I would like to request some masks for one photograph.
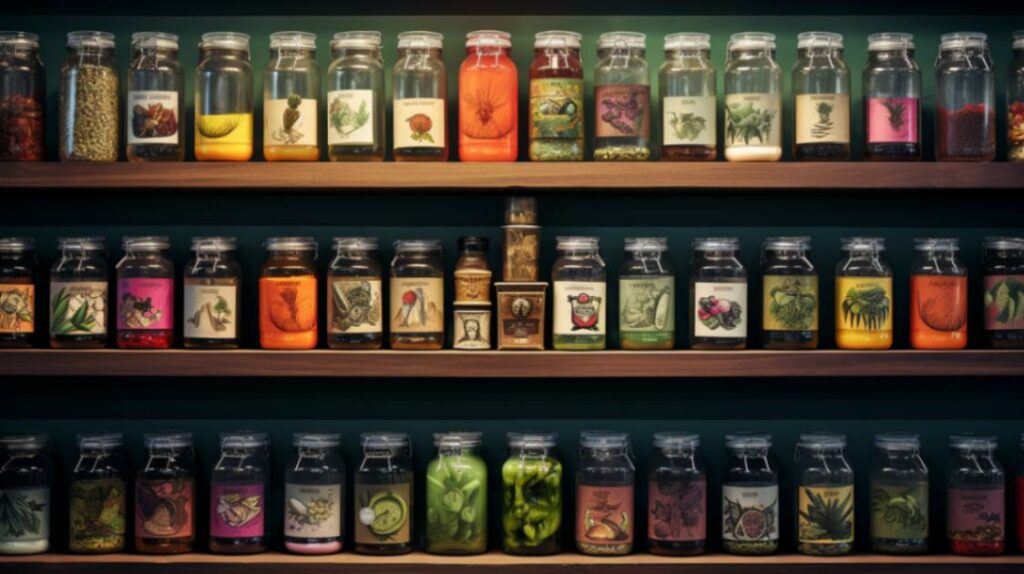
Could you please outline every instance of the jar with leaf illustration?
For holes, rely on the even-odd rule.
[[[37,311],[36,300],[37,262],[33,238],[25,237],[0,237],[0,348],[27,348],[32,346],[35,331]]]
[[[442,57],[443,35],[435,32],[414,31],[399,33],[398,38],[398,59],[392,71],[392,100],[393,152],[395,161],[447,161],[449,148],[447,128],[447,73]]]
[[[250,52],[249,35],[237,32],[213,32],[203,34],[199,49],[199,61],[195,75],[195,137],[194,146],[195,156],[198,161],[248,161],[252,158],[254,145],[253,130],[254,84]]]
[[[555,555],[561,551],[561,533],[563,502],[562,495],[563,468],[557,453],[557,433],[550,432],[532,433],[508,432],[507,437],[508,457],[502,467],[502,526],[503,538],[502,549],[506,554],[528,556]]]
[[[762,280],[762,345],[767,349],[814,349],[818,347],[819,329],[820,296],[817,271],[811,260],[811,238],[804,236],[794,237],[771,237],[766,239],[762,246],[761,262]]]
[[[209,551],[216,554],[252,554],[266,551],[268,547],[268,536],[266,530],[267,499],[270,479],[269,439],[266,433],[246,431],[220,433],[220,455],[210,472]]]
[[[1024,162],[1024,29],[1013,32],[1013,58],[1009,67],[1009,72],[1007,84],[1007,104],[1008,108],[1007,125],[1008,160],[1012,162]]]
[[[1024,237],[994,237],[985,237],[983,262],[984,314],[984,328],[989,346],[1000,348],[1024,348]]]
[[[704,460],[700,452],[700,436],[695,434],[676,432],[655,433],[653,441],[654,452],[651,458],[648,473],[648,503],[647,514],[649,549],[652,554],[671,556],[689,556],[701,554],[705,551],[707,535],[707,474]]]
[[[836,310],[835,314],[836,344],[839,349],[890,349],[893,341],[893,284],[892,269],[885,255],[885,239],[876,237],[850,237],[841,239],[841,246],[844,256],[837,264],[835,278]]]
[[[747,271],[739,260],[740,241],[734,237],[695,238],[690,265],[690,297],[688,314],[691,347],[695,349],[714,350],[743,349],[747,344],[747,324],[749,319]]]
[[[390,343],[392,349],[415,350],[436,350],[442,347],[444,340],[445,307],[444,302],[444,274],[441,241],[431,240],[399,240],[394,243],[395,255],[391,263],[390,276],[390,303],[387,310],[391,314],[390,325]]]
[[[376,31],[348,31],[336,33],[331,43],[332,60],[327,73],[327,114],[326,123],[328,156],[331,161],[383,161],[385,154],[385,116],[384,65],[381,49],[381,33]]]
[[[511,35],[506,32],[491,30],[481,30],[467,33],[466,58],[461,65],[459,75],[459,156],[461,161],[471,162],[494,161],[515,161],[518,155],[518,71],[511,57]]]
[[[355,551],[360,554],[381,555],[397,555],[409,553],[413,548],[413,491],[414,473],[411,437],[406,433],[374,432],[361,435],[363,457],[354,475],[355,501]]]
[[[996,454],[998,447],[997,437],[967,434],[950,436],[951,457],[948,476],[947,511],[947,533],[952,554],[978,556],[1002,554],[1005,550],[1006,528],[1006,480],[1003,466]]]
[[[726,435],[726,446],[728,457],[722,481],[722,535],[724,552],[738,555],[767,555],[777,551],[779,543],[779,518],[780,510],[778,466],[772,451],[772,435],[761,433],[738,433]]]
[[[725,75],[725,157],[727,161],[779,161],[782,156],[782,71],[775,59],[776,51],[776,38],[774,34],[758,32],[735,33],[730,37]]]
[[[876,33],[868,37],[868,61],[862,76],[864,116],[866,141],[865,159],[879,161],[916,161],[921,159],[922,153],[921,124],[922,106],[921,102],[922,86],[921,71],[914,57],[915,52],[914,35],[904,33]]]
[[[344,538],[345,475],[346,469],[340,450],[340,435],[335,433],[294,433],[293,438],[294,450],[285,474],[284,537],[286,549],[294,553],[312,555],[337,553],[342,550]]]
[[[918,434],[892,433],[875,435],[875,452],[871,470],[871,547],[874,552],[889,554],[921,554],[928,552],[929,526],[929,470],[920,454],[921,446]]]
[[[174,332],[174,305],[175,291],[174,265],[167,255],[171,245],[167,236],[126,236],[123,240],[124,257],[116,265],[117,284],[116,299],[117,322],[116,341],[118,347],[125,349],[166,349],[172,347]]]
[[[318,161],[321,155],[318,142],[320,83],[320,70],[316,60],[316,35],[312,33],[288,31],[270,34],[270,58],[264,72],[263,131],[263,154],[266,161]]]
[[[52,348],[98,348],[106,346],[108,337],[109,303],[108,299],[109,269],[106,259],[106,245],[104,237],[60,237],[58,241],[58,259],[51,268],[50,278],[49,333]]]
[[[989,51],[986,34],[975,32],[957,32],[941,35],[939,51],[935,66],[936,122],[936,161],[993,161],[996,154],[996,74],[993,61]]]
[[[241,268],[236,256],[237,242],[235,237],[192,237],[192,256],[184,270],[184,287],[182,323],[184,327],[184,346],[188,348],[211,349],[232,349],[240,346],[241,337],[239,324],[241,320],[240,306],[241,298]]]
[[[44,65],[39,53],[39,37],[35,34],[24,32],[0,32],[0,161],[43,161],[45,153],[45,134],[46,94]]]
[[[598,62],[594,77],[595,127],[594,159],[598,161],[644,161],[649,159],[651,154],[651,107],[650,74],[646,56],[646,34],[632,32],[609,32],[601,35],[597,44]]]
[[[259,318],[260,346],[265,349],[311,349],[317,346],[318,328],[318,281],[315,261],[317,257],[317,242],[311,237],[271,237],[265,241],[266,257],[262,266],[259,281]]]
[[[797,483],[795,502],[796,507],[797,551],[802,554],[821,556],[833,556],[850,554],[853,548],[855,507],[854,490],[854,472],[846,457],[846,435],[827,433],[800,434],[796,449],[795,464]]]
[[[77,435],[78,457],[72,471],[69,496],[69,551],[78,554],[104,554],[121,552],[125,549],[127,516],[126,501],[131,464],[124,446],[122,433],[92,433]]]
[[[379,349],[383,342],[383,323],[385,319],[382,295],[382,267],[379,261],[379,242],[377,237],[335,237],[334,242],[334,256],[328,272],[328,346],[333,349]]]
[[[636,472],[629,435],[625,433],[610,431],[583,431],[580,435],[580,458],[576,478],[576,505],[575,538],[578,551],[583,554],[604,556],[629,554],[633,550],[636,519],[634,507]]]
[[[664,44],[665,60],[659,71],[659,97],[662,119],[662,143],[661,160],[666,161],[714,161],[717,157],[717,117],[716,72],[710,57],[710,34],[684,32],[666,35]]]
[[[143,440],[145,451],[145,462],[136,475],[135,488],[135,550],[143,554],[178,554],[191,552],[194,546],[197,508],[196,489],[196,462],[192,434],[184,432],[145,433]]]
[[[585,148],[584,103],[584,75],[580,52],[582,35],[568,31],[545,31],[535,34],[534,54],[529,73],[529,153],[531,161],[583,161]]]
[[[437,449],[437,457],[429,463],[426,472],[426,551],[434,554],[453,555],[483,554],[487,549],[487,506],[488,502],[487,475],[487,466],[480,452],[483,434],[479,432],[450,432],[434,434],[434,444]]]
[[[59,156],[61,161],[112,162],[118,159],[120,140],[119,77],[114,53],[115,37],[111,33],[95,31],[76,31],[67,34],[67,57],[60,71],[59,118]]]
[[[962,349],[966,347],[968,335],[968,305],[967,268],[960,258],[959,240],[955,238],[923,238],[914,240],[914,258],[911,269],[911,307],[910,343],[914,349]]]
[[[0,530],[0,555],[25,555],[43,553],[49,551],[53,510],[51,506],[54,499],[52,492],[54,481],[54,464],[51,456],[49,435],[42,433],[0,435],[0,499],[5,501],[5,517],[3,526]]]
[[[160,32],[139,32],[132,35],[132,59],[127,73],[126,124],[127,157],[129,161],[182,161],[185,155],[184,134],[181,127],[185,110],[184,99],[185,82],[183,69],[178,59],[179,39],[177,35]]]
[[[606,345],[606,315],[607,299],[606,265],[600,254],[600,239],[596,237],[579,237],[568,236],[555,238],[558,257],[553,266],[551,276],[553,284],[553,322],[552,340],[555,350],[603,350]]]
[[[625,238],[625,258],[619,272],[619,334],[620,344],[623,349],[661,350],[674,348],[675,340],[675,270],[668,256],[668,241],[665,237]]]
[[[794,100],[793,111],[795,118],[794,159],[808,161],[844,161],[850,159],[850,72],[843,58],[843,36],[837,33],[825,32],[805,32],[798,35],[798,58],[792,73]]]

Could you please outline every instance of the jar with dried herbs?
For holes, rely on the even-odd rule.
[[[116,343],[120,349],[166,349],[172,347],[174,331],[175,271],[167,252],[170,248],[169,238],[165,236],[128,236],[123,239],[124,257],[116,265],[117,283],[116,301],[117,321]]]
[[[854,472],[846,457],[846,435],[826,433],[801,434],[797,445],[795,461],[797,480],[795,503],[796,511],[797,551],[802,554],[821,556],[833,556],[850,554],[853,548],[855,507],[854,490]]]
[[[659,97],[662,119],[662,145],[661,160],[666,161],[714,161],[717,157],[717,119],[716,72],[710,58],[710,34],[684,32],[666,35],[664,44],[665,60],[659,72]]]
[[[77,434],[78,457],[72,472],[69,497],[69,551],[79,554],[104,554],[121,552],[125,549],[127,513],[126,504],[128,483],[131,466],[127,453],[124,448],[122,433]]]
[[[808,161],[844,161],[850,158],[850,72],[843,58],[843,35],[829,32],[804,32],[798,36],[798,58],[793,70],[793,80],[795,128],[794,159]]]
[[[184,337],[184,347],[189,348],[214,349],[232,349],[240,346],[241,338],[240,324],[241,280],[241,268],[236,257],[237,241],[234,237],[193,237],[191,247],[193,254],[184,271],[184,311],[183,315]]]
[[[734,237],[698,238],[693,241],[693,250],[690,266],[690,298],[688,315],[691,347],[695,349],[714,350],[743,349],[747,344],[747,324],[749,319],[747,271],[739,260],[739,240]]]
[[[779,522],[780,508],[778,467],[772,449],[772,435],[760,433],[738,433],[726,435],[727,463],[722,482],[722,529],[723,549],[730,554],[741,555],[764,555],[776,553],[779,545]]]
[[[60,71],[59,125],[59,156],[62,161],[85,161],[104,162],[117,161],[119,150],[119,78],[114,54],[115,38],[112,33],[93,31],[68,32],[67,39],[67,57]]]
[[[609,32],[601,35],[597,44],[598,63],[594,77],[595,127],[594,159],[598,161],[645,161],[651,156],[651,105],[650,74],[646,56],[646,34],[633,32]]]
[[[495,161],[515,161],[518,155],[518,73],[514,62],[511,58],[511,35],[506,32],[491,30],[482,30],[467,33],[466,58],[461,65],[459,73],[459,156],[461,161],[472,162]]]
[[[326,125],[328,149],[328,156],[331,161],[383,161],[385,154],[385,118],[384,65],[381,49],[381,33],[376,31],[348,31],[335,34],[331,43],[332,60],[327,73],[327,112]]]
[[[318,274],[315,262],[317,255],[317,242],[311,237],[271,237],[265,241],[266,257],[261,269],[259,283],[259,318],[260,346],[265,349],[288,349],[299,350],[312,349],[317,346],[318,330]]]
[[[503,538],[502,549],[507,554],[529,556],[554,555],[561,551],[561,531],[563,505],[562,492],[563,467],[556,453],[558,433],[528,433],[508,432],[507,436],[508,456],[502,467],[502,524]]]
[[[393,151],[395,161],[447,161],[448,155],[447,110],[447,73],[442,57],[443,35],[436,32],[414,31],[399,33],[398,38],[398,60],[393,69],[392,117],[393,133]]]
[[[762,345],[767,349],[813,349],[818,347],[820,296],[817,271],[810,259],[811,247],[811,237],[772,237],[765,240],[762,247],[761,263],[763,296]]]
[[[213,32],[203,34],[199,49],[199,62],[195,74],[195,156],[198,161],[249,161],[253,154],[253,116],[254,96],[253,73],[250,55],[249,35],[237,32]]]
[[[928,552],[929,526],[929,469],[920,455],[921,445],[919,435],[894,433],[875,435],[875,453],[871,471],[871,547],[874,552],[889,554],[919,554]]]
[[[963,434],[950,437],[951,456],[948,475],[947,510],[947,533],[951,552],[958,555],[977,556],[1001,555],[1005,550],[1006,538],[1006,480],[1004,468],[997,455],[998,443],[997,437]]]
[[[267,499],[270,481],[269,440],[267,434],[248,431],[224,433],[220,434],[220,455],[210,474],[209,551],[216,554],[252,554],[266,551],[268,547],[268,536],[266,530]]]
[[[146,433],[143,438],[146,461],[136,474],[135,489],[135,548],[138,553],[159,555],[189,553],[193,550],[195,538],[196,496],[196,465],[192,434],[185,432],[164,432],[160,433]]]
[[[546,31],[535,34],[534,55],[529,74],[529,153],[531,161],[583,161],[585,148],[584,103],[584,77],[580,52],[581,34],[567,31]]]
[[[609,431],[583,431],[580,436],[580,458],[576,478],[576,505],[575,538],[578,551],[583,554],[605,556],[630,554],[633,548],[636,518],[634,507],[636,472],[628,433]]]
[[[922,153],[921,124],[922,106],[921,102],[922,86],[921,71],[914,57],[915,47],[913,35],[904,33],[877,33],[868,37],[868,61],[862,76],[864,116],[866,138],[865,159],[877,161],[916,161],[921,159]]]
[[[942,35],[935,67],[936,113],[936,160],[941,161],[990,161],[996,158],[996,97],[994,64],[989,51],[986,34],[974,32],[957,32]]]
[[[910,342],[914,349],[962,349],[966,347],[968,335],[968,286],[967,269],[960,257],[959,239],[953,238],[925,238],[915,240],[914,250],[915,254],[911,270],[911,290],[910,307],[911,311]]]
[[[782,156],[782,71],[776,60],[776,38],[774,34],[757,32],[732,34],[728,47],[728,55],[725,73],[725,155],[726,161],[779,161]]]
[[[395,255],[391,263],[390,277],[390,343],[392,349],[415,350],[435,350],[441,348],[444,342],[445,307],[444,302],[444,272],[440,240],[399,240],[394,243]]]
[[[139,32],[132,35],[133,58],[128,70],[127,81],[126,121],[127,155],[129,161],[180,161],[184,159],[184,133],[181,128],[184,106],[184,73],[178,59],[179,45],[177,35],[158,32]]]
[[[45,152],[45,134],[44,125],[46,102],[45,75],[44,66],[39,54],[39,40],[36,34],[25,32],[0,32],[0,161],[43,161]]]
[[[707,474],[704,460],[700,453],[700,435],[677,432],[655,433],[653,442],[654,450],[648,472],[648,503],[647,514],[649,549],[652,554],[671,556],[690,556],[703,554],[707,540]]]
[[[640,350],[661,350],[674,348],[675,340],[675,270],[668,256],[668,239],[663,237],[625,238],[625,257],[619,273],[619,334],[620,344],[623,349]]]
[[[363,457],[354,475],[355,493],[355,553],[381,555],[399,555],[413,551],[414,516],[413,499],[414,469],[411,437],[404,433],[375,432],[362,434],[361,439]]]
[[[426,471],[426,551],[433,554],[462,555],[483,554],[487,549],[487,519],[488,487],[487,466],[480,452],[483,434],[479,432],[448,432],[434,434],[434,444],[437,449],[437,456],[429,464]]]
[[[340,435],[336,433],[294,433],[293,438],[294,451],[285,474],[284,536],[286,549],[297,554],[318,555],[335,553],[342,550],[344,538],[345,483],[346,467],[340,451]]]
[[[871,349],[878,350],[891,348],[893,341],[893,273],[885,254],[885,239],[874,237],[851,237],[841,239],[841,249],[846,256],[837,263],[835,277],[835,306],[836,344],[839,349]]]
[[[263,153],[265,161],[318,161],[320,156],[318,142],[320,83],[320,70],[315,58],[316,48],[316,35],[308,32],[289,32],[275,32],[270,35],[270,58],[264,72],[263,131]]]
[[[0,237],[0,348],[30,348],[33,342],[37,316],[36,301],[37,262],[33,239],[25,237]]]
[[[1018,30],[1013,33],[1013,58],[1009,67],[1007,86],[1007,104],[1008,108],[1007,125],[1008,160],[1012,162],[1024,162],[1024,30]]]
[[[379,240],[375,237],[336,237],[334,241],[334,257],[330,265],[328,277],[328,346],[333,349],[379,349],[383,342],[384,305],[382,298],[382,269],[379,259]]]
[[[557,237],[556,248],[558,255],[551,272],[553,287],[553,326],[552,335],[553,345],[556,350],[603,350],[606,345],[607,286],[606,277],[606,265],[600,254],[600,239],[596,237],[568,237]]]
[[[986,237],[984,243],[983,269],[984,309],[984,328],[989,346],[1000,348],[1024,348],[1024,237]]]
[[[59,257],[51,269],[50,278],[49,332],[51,346],[55,348],[101,348],[107,345],[109,313],[108,287],[109,283],[109,268],[106,259],[105,239],[101,237],[58,237]]]
[[[0,500],[4,501],[4,519],[0,525],[0,555],[25,555],[42,553],[49,551],[53,511],[51,506],[53,500],[52,491],[55,478],[54,464],[50,452],[50,437],[43,433],[28,434],[10,434],[0,436]]]

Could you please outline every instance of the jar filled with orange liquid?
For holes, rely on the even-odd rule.
[[[889,349],[892,345],[893,336],[892,315],[893,287],[892,270],[885,256],[885,238],[863,237],[851,237],[841,239],[841,249],[847,255],[837,264],[835,289],[836,295],[836,344],[839,349]]]
[[[196,70],[195,85],[195,156],[198,161],[249,161],[253,154],[253,74],[249,49],[249,36],[243,33],[231,32],[204,33],[199,48],[199,63]]]
[[[316,260],[317,244],[312,237],[272,237],[267,239],[265,246],[267,254],[261,270],[259,282],[259,304],[260,346],[265,349],[311,349],[317,346],[317,298],[318,294]]]
[[[412,31],[400,33],[398,37],[398,50],[399,58],[393,69],[392,86],[392,101],[393,153],[395,161],[448,161],[447,110],[447,73],[442,57],[443,35],[435,32]]]
[[[959,240],[954,238],[926,238],[915,240],[915,254],[911,271],[911,310],[910,343],[914,349],[961,349],[967,346],[967,307],[968,303],[967,288],[967,268],[960,259]]]
[[[318,145],[318,98],[320,94],[320,71],[315,59],[316,35],[308,32],[289,32],[275,32],[270,35],[270,58],[264,74],[264,90],[263,153],[266,161],[317,161],[321,155]]]
[[[459,155],[461,161],[475,162],[488,161],[516,161],[518,149],[518,82],[516,66],[510,57],[511,38],[508,32],[485,30],[468,33],[466,42],[467,56],[460,67],[459,84]]]

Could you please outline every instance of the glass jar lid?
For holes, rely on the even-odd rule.
[[[133,251],[152,252],[170,249],[170,241],[168,236],[124,236],[122,239],[122,246],[125,251]]]
[[[984,245],[985,249],[996,250],[1024,250],[1024,237],[996,236],[991,236],[984,239]]]
[[[336,448],[340,446],[341,435],[338,433],[293,433],[293,446],[301,448],[308,448],[313,449]]]
[[[936,251],[959,251],[960,247],[958,238],[914,238],[914,250],[923,252]]]
[[[32,251],[34,250],[34,239],[29,237],[2,237],[0,240],[0,253],[18,253]]]
[[[769,237],[764,240],[763,247],[764,251],[806,251],[811,249],[811,238],[807,236],[780,236],[778,237]]]
[[[1013,41],[1012,48],[1015,50],[1024,49],[1024,29],[1014,31],[1012,35]]]
[[[39,38],[37,34],[19,31],[0,31],[0,45],[12,46],[18,48],[39,48]]]
[[[875,446],[879,449],[889,451],[908,451],[919,450],[921,446],[920,435],[916,433],[880,433],[875,435]]]
[[[382,34],[378,31],[347,31],[334,34],[331,44],[332,49],[348,48],[365,49],[375,49],[380,47],[382,42]]]
[[[482,444],[483,432],[446,432],[444,433],[433,433],[434,447],[445,447],[454,449],[467,448],[477,448]]]
[[[250,38],[248,34],[238,32],[223,31],[219,32],[214,32],[204,33],[201,38],[200,49],[220,49],[248,51]]]
[[[467,33],[465,47],[488,47],[511,48],[511,34],[507,32],[495,30],[480,30]]]
[[[59,237],[57,241],[58,245],[58,249],[65,251],[101,251],[105,249],[105,237],[89,236],[87,237]]]
[[[885,238],[877,237],[845,237],[841,239],[841,250],[846,251],[882,251],[886,249],[885,242]]]
[[[592,236],[558,236],[556,239],[556,249],[564,251],[571,250],[595,250],[599,248],[601,238]]]
[[[624,239],[624,250],[627,252],[657,252],[662,253],[668,251],[668,240],[664,237],[632,237]]]
[[[998,438],[994,435],[980,435],[965,433],[966,434],[950,435],[950,445],[951,449],[964,451],[983,450],[995,450],[998,445]]]
[[[637,32],[619,31],[602,33],[597,42],[597,47],[599,50],[616,48],[617,49],[637,49],[644,50],[646,46],[646,34]]]
[[[757,449],[766,449],[771,447],[773,443],[773,439],[772,435],[768,433],[750,432],[731,433],[725,436],[726,443],[726,447],[734,450]]]
[[[199,236],[191,238],[191,249],[196,252],[218,252],[233,251],[237,249],[237,239],[232,236]]]
[[[554,448],[557,444],[558,434],[554,432],[529,432],[525,433],[517,432],[508,432],[506,435],[507,444],[509,448],[520,449],[543,448]]]
[[[881,51],[904,50],[913,50],[915,47],[914,34],[893,32],[873,33],[868,38],[868,51],[873,52]]]
[[[168,432],[146,433],[143,436],[143,442],[146,449],[179,449],[191,447],[193,443],[193,434],[190,432],[178,432]]]
[[[954,32],[941,35],[939,49],[940,51],[972,48],[981,49],[987,48],[987,34],[979,32]]]
[[[810,32],[803,32],[798,35],[798,49],[802,49],[821,48],[843,50],[843,35],[838,33],[815,31]]]
[[[582,431],[580,434],[580,444],[581,448],[599,449],[610,449],[627,448],[629,445],[629,434],[624,432],[608,431]]]
[[[333,246],[334,250],[339,252],[352,251],[375,251],[379,249],[379,240],[375,237],[335,237],[333,240]]]
[[[236,431],[232,432],[220,433],[220,443],[222,449],[253,449],[265,447],[269,445],[269,438],[266,433],[249,431]]]
[[[395,240],[394,245],[395,251],[399,253],[404,252],[418,252],[439,251],[442,247],[441,241],[437,239],[414,239],[412,240]]]
[[[302,50],[316,50],[316,34],[308,32],[296,31],[281,31],[270,34],[269,39],[269,48],[276,50],[286,48]]]
[[[108,433],[82,433],[76,435],[76,440],[81,450],[106,450],[123,446],[123,433],[117,432],[110,432]]]
[[[361,443],[364,449],[388,449],[409,448],[411,445],[411,438],[409,434],[396,432],[374,432],[361,434]]]
[[[658,432],[653,435],[653,444],[655,448],[672,450],[695,449],[700,446],[700,435],[695,433],[679,432]]]
[[[406,31],[398,34],[398,49],[442,49],[443,45],[443,35],[437,32],[423,31]]]
[[[457,243],[459,252],[464,252],[487,253],[489,246],[489,239],[485,237],[475,236],[459,237]]]
[[[535,33],[534,48],[563,48],[580,49],[581,43],[582,35],[576,32],[556,30]]]
[[[803,448],[811,450],[819,450],[838,449],[845,448],[847,444],[846,436],[844,434],[824,432],[809,433],[800,434],[797,446]]]
[[[0,436],[0,448],[11,450],[26,450],[30,451],[46,449],[49,445],[50,441],[49,435],[45,433],[40,432],[38,433],[24,433],[4,435]]]
[[[733,237],[698,237],[693,240],[692,245],[693,250],[698,251],[734,251],[739,250],[740,246],[739,238]]]
[[[771,33],[761,32],[743,32],[731,34],[727,49],[730,51],[753,50],[774,50],[776,47],[776,35]]]
[[[115,46],[115,35],[109,32],[97,31],[74,31],[67,34],[67,47],[75,48],[84,47],[90,47],[104,49],[113,49]]]
[[[710,50],[711,45],[710,42],[711,38],[710,34],[690,32],[680,32],[666,35],[664,39],[664,51],[692,50]]]
[[[265,249],[268,251],[316,251],[318,245],[313,237],[303,236],[296,236],[292,237],[270,237],[265,240]]]
[[[137,32],[132,34],[132,45],[134,49],[179,50],[179,37],[173,33],[155,32]]]

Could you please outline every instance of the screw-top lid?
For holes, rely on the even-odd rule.
[[[367,49],[380,48],[382,41],[382,34],[378,31],[346,31],[334,34],[331,44],[332,49],[346,48]]]
[[[981,435],[970,433],[964,433],[950,436],[950,448],[958,450],[995,450],[998,446],[998,438],[994,435]]]
[[[894,32],[872,33],[868,38],[868,50],[873,51],[912,50],[915,48],[914,38],[913,34]]]
[[[958,238],[914,238],[914,251],[958,251],[960,247]]]
[[[5,45],[24,48],[39,48],[39,38],[37,34],[19,31],[0,31],[0,45]]]
[[[427,31],[406,31],[398,34],[398,49],[442,49],[443,45],[443,35],[439,33]]]
[[[396,432],[374,432],[361,434],[361,443],[364,449],[409,448],[411,444],[411,438],[409,434]]]
[[[458,251],[461,252],[478,252],[487,253],[489,246],[489,239],[485,237],[475,236],[459,237],[457,241]]]
[[[232,251],[237,249],[237,239],[232,236],[199,236],[191,238],[191,250],[198,252],[215,252]]]
[[[495,30],[480,30],[467,33],[465,47],[488,47],[511,48],[511,34],[507,32]]]
[[[375,237],[335,237],[333,240],[333,247],[335,251],[374,251],[379,249],[379,240]]]
[[[11,450],[40,450],[48,447],[50,443],[49,435],[45,433],[40,432],[38,433],[24,433],[0,435],[0,448]]]
[[[160,32],[137,32],[132,34],[132,46],[136,49],[148,49],[179,50],[179,37],[175,34]]]
[[[738,238],[734,237],[698,237],[693,240],[692,245],[693,250],[698,251],[737,251],[740,247],[740,243]]]
[[[146,449],[178,449],[191,447],[193,443],[193,434],[189,432],[157,432],[155,433],[145,433],[143,436],[143,442]]]
[[[298,31],[281,31],[270,34],[269,39],[269,48],[276,49],[288,48],[304,50],[316,50],[316,34],[308,32]]]
[[[556,30],[535,33],[534,48],[566,48],[579,49],[581,46],[582,35],[576,32]]]
[[[269,438],[266,433],[250,431],[235,431],[220,434],[220,443],[222,449],[253,449],[269,446]]]
[[[943,34],[940,38],[939,51],[946,50],[974,48],[987,48],[987,34],[979,32],[952,32],[954,33]]]
[[[214,32],[204,33],[201,38],[200,49],[218,49],[241,50],[248,51],[250,38],[248,34],[238,32],[222,31],[220,32]]]
[[[807,433],[799,435],[798,447],[814,450],[846,448],[847,442],[845,434],[822,432],[815,432],[813,433]]]
[[[744,32],[732,34],[727,48],[729,51],[748,50],[774,50],[776,47],[776,38],[775,34],[763,32]]]
[[[882,251],[886,249],[885,242],[885,238],[877,237],[845,237],[841,239],[841,250],[848,251],[860,251],[875,250]]]
[[[985,249],[1000,250],[1014,250],[1019,249],[1024,250],[1024,237],[996,236],[991,236],[984,239],[984,245]]]
[[[104,237],[92,236],[84,237],[59,237],[57,241],[59,250],[70,251],[100,251],[105,250],[106,246]]]
[[[763,245],[763,249],[767,251],[806,251],[811,249],[811,238],[807,236],[779,236],[777,237],[769,237],[764,240]]]
[[[1013,41],[1012,48],[1015,50],[1020,49],[1024,49],[1024,29],[1013,31]]]
[[[465,448],[474,448],[478,447],[482,444],[483,432],[447,432],[443,433],[433,433],[434,447],[445,447],[454,449]]]
[[[606,449],[625,448],[629,446],[629,434],[624,432],[608,431],[582,431],[580,434],[580,446],[583,448]]]
[[[112,432],[108,433],[82,433],[76,435],[76,440],[81,450],[102,450],[116,448],[123,445],[123,433],[117,432]]]
[[[771,447],[773,443],[773,439],[772,435],[768,433],[750,432],[726,434],[725,438],[727,448],[736,450],[749,449],[758,449],[762,448],[766,449]]]
[[[710,45],[711,34],[691,32],[680,32],[666,35],[664,38],[664,51],[689,50],[710,50]]]
[[[341,435],[338,433],[293,433],[293,446],[303,448],[336,448],[340,446],[340,441]]]
[[[271,237],[267,238],[264,245],[267,251],[316,251],[318,246],[314,238],[306,236],[293,236],[291,237]]]
[[[597,49],[610,49],[614,48],[621,49],[645,49],[646,45],[646,34],[637,32],[619,31],[602,33],[597,42]]]
[[[166,250],[170,248],[170,241],[168,236],[124,236],[122,239],[122,246],[125,251],[144,251],[142,252]]]
[[[880,449],[890,451],[900,451],[917,450],[921,448],[920,435],[916,433],[880,433],[875,435],[875,446]]]
[[[843,50],[843,35],[837,33],[817,31],[811,31],[798,34],[798,49],[822,48]]]
[[[624,250],[627,252],[664,252],[668,251],[668,240],[664,237],[631,237],[624,240]]]
[[[34,239],[29,237],[0,237],[0,253],[16,253],[34,251]]]
[[[600,244],[600,238],[593,236],[558,236],[556,239],[556,250],[575,250],[598,249]]]
[[[529,432],[525,433],[517,432],[508,432],[506,435],[507,444],[509,448],[520,449],[543,448],[554,448],[557,444],[558,434],[554,432]]]
[[[653,444],[655,448],[676,450],[683,449],[697,449],[700,445],[700,435],[695,433],[681,432],[658,432],[653,435]]]
[[[396,252],[422,252],[440,250],[442,249],[442,242],[438,239],[413,239],[411,240],[396,240],[393,245]]]
[[[97,31],[75,31],[67,33],[67,46],[76,48],[85,46],[106,49],[113,49],[115,46],[115,35],[109,32]]]

